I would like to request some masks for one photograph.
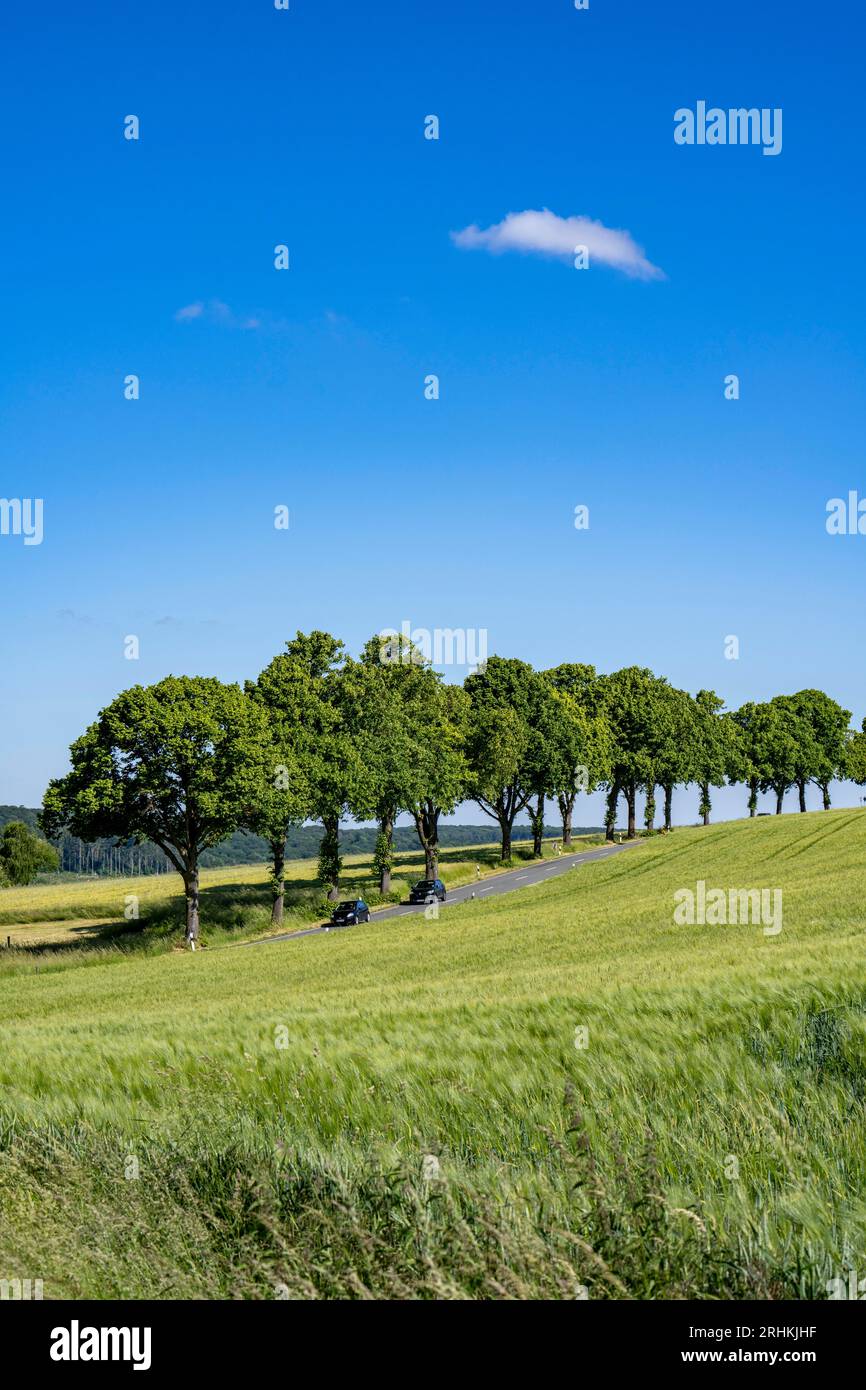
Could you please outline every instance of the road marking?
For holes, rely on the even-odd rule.
[[[515,881],[519,881],[529,876],[525,872],[524,874],[520,874],[516,875],[516,877]]]

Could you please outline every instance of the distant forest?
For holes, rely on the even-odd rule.
[[[60,855],[60,872],[104,876],[125,876],[176,872],[163,852],[152,844],[117,844],[112,838],[86,843],[65,833],[54,843]],[[236,831],[218,845],[201,853],[202,867],[212,867],[269,862],[271,853],[265,841],[250,832]],[[444,825],[440,826],[440,843],[443,848],[492,842],[495,837],[494,827],[482,825]],[[302,859],[317,857],[323,832],[319,824],[291,829],[287,841],[287,858]],[[340,827],[340,850],[346,854],[374,852],[377,828]],[[37,811],[31,808],[0,805],[0,827],[10,821],[22,821],[38,833]],[[421,849],[413,826],[394,829],[394,851],[403,852]],[[531,827],[514,826],[514,841],[532,839]],[[561,826],[545,827],[546,836],[561,835]],[[575,828],[574,833],[602,832],[602,827]]]

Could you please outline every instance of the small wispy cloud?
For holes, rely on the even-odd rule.
[[[254,315],[236,314],[229,305],[218,299],[206,301],[197,301],[182,307],[175,312],[174,319],[178,322],[188,322],[196,320],[249,330],[254,330],[262,327],[262,320]]]
[[[548,209],[510,213],[500,222],[485,229],[472,225],[450,235],[456,245],[465,249],[484,249],[495,255],[513,251],[572,260],[578,247],[587,247],[590,263],[597,262],[614,268],[632,278],[647,280],[665,278],[663,271],[651,263],[627,231],[609,228],[599,221],[582,216],[560,217]]]
[[[57,611],[57,617],[65,622],[91,624],[94,620],[89,614],[85,614],[71,608],[67,607]]]

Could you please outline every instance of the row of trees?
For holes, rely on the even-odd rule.
[[[201,854],[240,826],[264,837],[272,855],[273,921],[283,920],[286,838],[291,828],[311,819],[323,825],[318,872],[330,898],[337,898],[341,864],[338,826],[345,815],[378,823],[376,862],[382,893],[390,891],[394,825],[401,812],[412,816],[430,878],[438,872],[439,822],[469,798],[500,827],[502,861],[509,861],[515,818],[528,812],[536,855],[541,854],[545,804],[557,802],[567,847],[577,793],[606,789],[606,834],[613,839],[620,797],[626,801],[629,837],[636,835],[636,800],[645,793],[645,828],[653,830],[661,791],[664,825],[670,830],[674,787],[697,784],[703,821],[709,823],[712,787],[743,782],[754,816],[759,791],[774,790],[780,812],[786,791],[796,786],[803,810],[807,784],[819,785],[829,807],[829,783],[838,776],[866,782],[866,731],[849,731],[850,714],[821,692],[810,690],[728,712],[712,690],[691,696],[645,668],[632,667],[604,676],[587,664],[567,663],[540,673],[521,660],[492,657],[460,686],[446,684],[405,638],[371,638],[358,659],[350,658],[339,640],[317,631],[298,634],[245,689],[213,679],[169,677],[150,687],[135,687],[119,695],[71,748],[71,772],[49,784],[39,822],[50,839],[68,831],[86,840],[110,836],[158,845],[184,879],[187,903],[187,939],[194,942],[199,931],[199,863]]]

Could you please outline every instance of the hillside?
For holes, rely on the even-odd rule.
[[[682,830],[533,890],[445,911],[435,924],[415,916],[252,950],[220,943],[203,952],[92,959],[86,968],[20,969],[0,997],[3,1162],[0,1166],[0,1254],[4,1267],[43,1270],[47,1295],[175,1297],[374,1296],[469,1297],[653,1297],[819,1297],[866,1241],[866,976],[866,812],[838,811]],[[782,931],[767,936],[760,925],[676,926],[674,894],[699,883],[782,891]]]

